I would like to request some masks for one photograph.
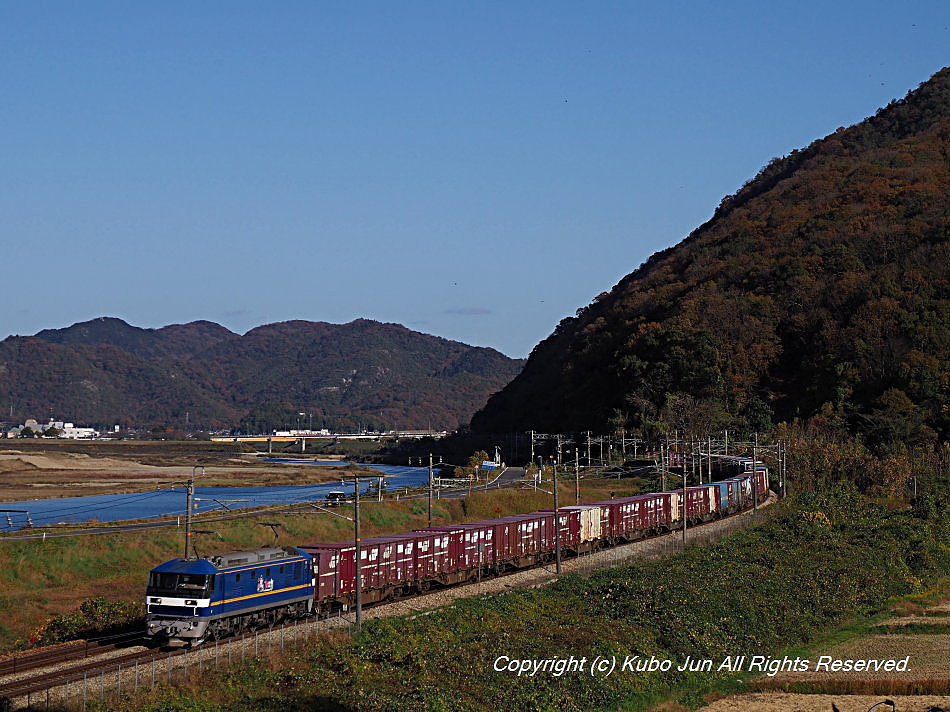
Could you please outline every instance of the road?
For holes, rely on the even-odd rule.
[[[457,489],[445,489],[440,491],[438,495],[440,499],[451,498],[461,498],[468,495],[470,492],[491,490],[509,486],[522,480],[525,473],[523,468],[507,467],[496,478],[484,484],[472,486],[470,490],[468,487]]]

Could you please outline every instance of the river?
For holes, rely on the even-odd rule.
[[[113,522],[183,516],[186,510],[186,489],[181,487],[126,494],[101,495],[7,502],[0,502],[0,531],[12,531],[24,528],[31,522],[34,527],[85,522]],[[225,487],[195,487],[196,513],[219,510],[295,504],[303,502],[323,500],[328,492],[336,490],[352,493],[352,481],[295,486]],[[385,488],[389,491],[426,484],[429,469],[422,467],[379,465],[366,465],[385,475]],[[291,461],[298,464],[339,466],[352,463],[336,461],[322,463]],[[375,486],[374,481],[361,481],[361,492]],[[272,462],[285,461],[273,457]],[[28,513],[5,510],[24,510]]]

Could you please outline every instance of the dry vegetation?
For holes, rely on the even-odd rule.
[[[11,541],[0,538],[0,650],[12,647],[18,641],[26,641],[46,619],[78,608],[81,602],[100,596],[117,600],[141,600],[148,571],[159,563],[181,555],[181,532],[175,527],[144,532],[77,536],[43,541]],[[195,528],[212,529],[218,534],[198,537],[196,544],[201,554],[272,544],[272,529],[258,525],[260,519],[281,524],[278,543],[290,545],[342,540],[352,536],[352,524],[344,519],[312,510],[306,513],[282,514],[266,511],[258,517],[206,522],[198,516]],[[477,520],[551,507],[551,495],[531,490],[504,490],[475,493],[463,500],[436,500],[433,510],[435,524]],[[424,499],[402,500],[395,502],[366,502],[362,508],[363,537],[405,531],[427,525],[427,504]],[[634,492],[635,483],[612,480],[590,480],[582,485],[582,502],[608,498],[611,490],[620,495]],[[561,503],[573,502],[573,483],[560,487]],[[345,515],[352,513],[346,505],[336,511]],[[4,615],[16,610],[17,616]]]
[[[178,441],[101,441],[87,442],[44,440],[33,441],[18,439],[0,443],[0,501],[145,491],[187,478],[195,466],[205,467],[202,484],[222,486],[273,485],[302,485],[329,481],[339,477],[339,471],[306,465],[262,463],[253,451],[247,452],[239,444]]]
[[[864,634],[837,644],[818,647],[814,655],[828,655],[841,659],[900,659],[910,656],[908,672],[816,672],[780,673],[772,678],[765,677],[754,680],[750,686],[760,692],[725,697],[703,708],[701,712],[809,712],[816,710],[832,710],[832,703],[842,712],[863,712],[884,699],[893,699],[899,712],[932,712],[936,710],[950,710],[950,633],[946,631],[950,600],[944,587],[942,599],[935,603],[912,598],[899,600],[890,607],[893,617],[883,621]]]

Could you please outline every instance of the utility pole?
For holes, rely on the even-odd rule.
[[[576,456],[575,459],[575,494],[576,504],[580,505],[579,496],[579,466],[578,457]],[[575,451],[575,456],[577,455],[577,451]]]
[[[666,491],[666,456],[663,443],[661,443],[660,446],[661,475],[661,491]]]
[[[432,528],[432,507],[433,485],[433,469],[432,454],[429,452],[428,477],[428,527]]]
[[[200,466],[194,466],[192,474],[187,483],[186,514],[184,552],[184,558],[187,562],[190,558],[192,529],[192,514],[194,502],[194,489],[195,475],[196,471],[200,469],[203,477],[205,473],[205,468]]]
[[[587,431],[587,451],[588,467],[590,467],[592,463],[591,462],[591,435],[590,431]]]
[[[687,474],[685,466],[683,469],[683,527],[682,534],[684,551],[686,546],[687,526],[687,514],[688,510],[687,495]]]
[[[184,558],[186,561],[190,560],[192,513],[194,494],[194,476],[188,479],[187,487],[185,532],[184,547]]]
[[[362,584],[361,567],[362,569],[361,553],[360,512],[359,508],[360,504],[359,491],[359,477],[357,474],[354,478],[354,517],[355,539],[355,594],[356,616],[356,628],[358,633],[361,629],[362,621],[362,598],[361,594]]]
[[[530,433],[531,438],[529,462],[534,462],[534,430],[531,430]]]
[[[787,498],[787,491],[788,487],[787,482],[789,476],[787,469],[787,441],[783,441],[783,455],[782,464],[783,486],[783,496]]]
[[[689,456],[691,473],[695,475],[698,467],[700,474],[699,480],[701,484],[702,459],[701,448],[697,442],[692,440],[690,436],[687,453]],[[684,464],[684,473],[686,469],[685,462]]]
[[[556,574],[561,575],[561,558],[560,535],[559,505],[558,494],[557,471],[557,464],[552,462],[554,500],[555,519],[554,520],[555,549],[556,561]]]
[[[758,490],[759,478],[759,468],[756,460],[758,456],[759,448],[759,434],[755,433],[755,440],[752,445],[752,511],[755,512],[759,507],[759,494]]]

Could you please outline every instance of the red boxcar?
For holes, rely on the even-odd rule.
[[[494,563],[498,566],[504,566],[510,564],[516,564],[517,560],[523,556],[525,551],[531,549],[530,538],[538,536],[538,532],[534,531],[530,520],[525,519],[523,515],[517,515],[494,520]]]
[[[479,522],[477,523],[427,528],[416,530],[417,533],[433,533],[439,535],[440,539],[446,539],[448,556],[442,559],[443,565],[439,573],[445,576],[477,568],[480,563],[492,563],[494,554],[494,532],[490,522]]]
[[[361,573],[365,602],[371,602],[415,588],[423,590],[433,581],[449,584],[471,580],[481,570],[526,566],[549,557],[555,551],[555,514],[553,508],[537,512],[472,523],[422,529],[409,533],[365,539],[361,543]],[[584,505],[570,505],[559,509],[558,531],[562,548],[580,553],[608,541],[632,540],[680,526],[684,516],[693,521],[708,519],[718,512],[735,511],[751,505],[753,493],[764,499],[767,495],[768,479],[765,467],[757,467],[737,477],[715,483],[687,488],[686,493],[679,489],[639,495]],[[328,601],[348,605],[353,602],[356,570],[354,541],[299,547],[313,557],[317,602]]]
[[[563,549],[577,550],[581,541],[581,512],[578,508],[561,507],[558,513],[560,521],[560,544]],[[553,524],[555,510],[552,508],[541,510],[547,517],[543,525],[546,536],[545,539],[550,547],[550,551],[554,551]]]
[[[712,517],[718,508],[717,487],[709,485],[701,485],[687,488],[687,516],[690,521],[695,521],[708,519]]]
[[[438,538],[438,547],[446,552],[440,572],[442,574],[448,574],[457,571],[460,567],[460,563],[463,559],[463,536],[464,532],[460,525],[443,527],[434,527],[415,530],[416,533],[432,534]]]
[[[413,556],[414,578],[422,581],[438,579],[440,573],[449,568],[450,559],[448,541],[448,537],[435,532],[411,532],[401,536],[406,537]]]
[[[355,573],[355,541],[324,544],[314,547],[298,547],[313,557],[314,576],[317,582],[315,596],[317,600],[345,599],[354,593]]]

